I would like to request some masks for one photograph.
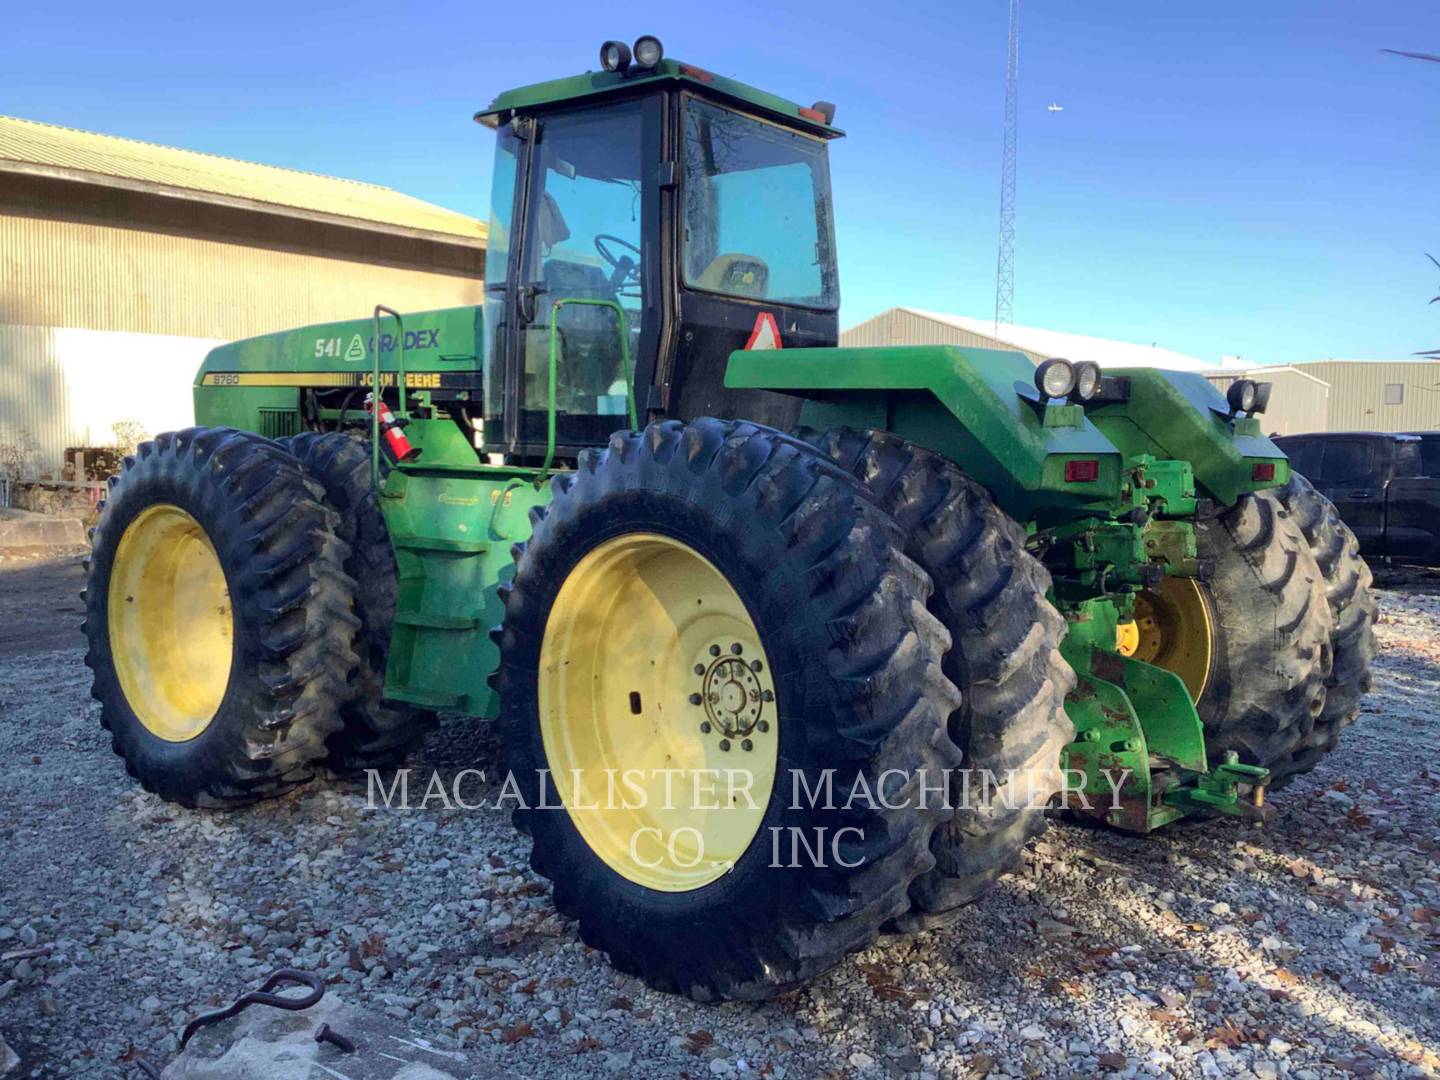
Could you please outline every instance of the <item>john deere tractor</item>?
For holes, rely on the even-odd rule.
[[[440,712],[499,720],[508,761],[500,802],[533,838],[533,863],[585,940],[655,986],[706,999],[763,997],[799,983],[888,931],[941,924],[1013,868],[1053,807],[1142,834],[1199,813],[1262,820],[1266,796],[1331,751],[1368,685],[1375,606],[1353,536],[1261,431],[1270,387],[1241,379],[1223,394],[1202,377],[950,346],[838,348],[838,289],[827,144],[839,136],[831,104],[803,106],[672,58],[650,37],[603,47],[601,71],[506,91],[477,116],[497,141],[483,306],[318,325],[238,342],[210,352],[194,384],[197,427],[155,438],[123,464],[95,533],[85,612],[95,696],[126,767],[150,792],[187,805],[226,807],[281,793],[318,775],[395,766]]]

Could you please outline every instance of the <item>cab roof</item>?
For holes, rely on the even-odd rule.
[[[665,58],[653,69],[638,70],[632,67],[628,73],[598,71],[534,84],[502,92],[486,108],[475,114],[476,121],[493,128],[508,120],[511,113],[543,109],[556,104],[615,96],[643,87],[687,86],[710,96],[725,99],[825,138],[842,137],[844,132],[825,121],[819,111],[681,61]]]

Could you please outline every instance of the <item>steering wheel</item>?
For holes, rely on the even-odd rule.
[[[619,289],[627,285],[639,282],[639,269],[642,256],[640,248],[627,240],[611,234],[598,234],[593,241],[598,254],[612,269],[612,288]],[[611,244],[634,254],[633,260],[625,255],[617,255],[609,249]]]

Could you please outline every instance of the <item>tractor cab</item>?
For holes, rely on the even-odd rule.
[[[601,55],[606,70],[507,91],[476,117],[497,132],[485,288],[480,448],[518,463],[546,456],[573,457],[583,447],[603,444],[613,431],[662,415],[741,415],[783,427],[796,420],[798,401],[766,390],[725,390],[725,363],[767,316],[788,346],[832,347],[838,340],[838,289],[827,141],[843,133],[831,126],[833,106],[803,107],[664,56],[657,40],[648,37],[632,62],[626,46],[608,42]]]

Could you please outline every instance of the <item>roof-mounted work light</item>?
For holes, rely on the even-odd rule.
[[[608,72],[617,72],[623,75],[630,66],[632,55],[630,47],[622,41],[610,40],[603,43],[600,50],[600,59],[602,68]]]
[[[643,35],[635,40],[633,48],[633,58],[637,67],[652,69],[659,65],[663,57],[663,46],[659,38],[652,35]]]

